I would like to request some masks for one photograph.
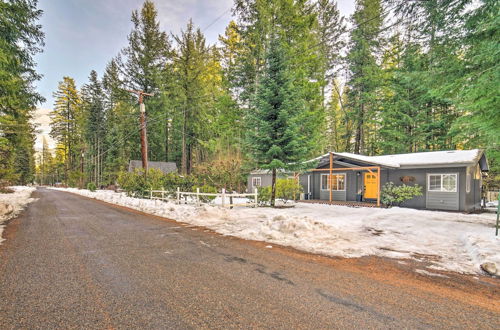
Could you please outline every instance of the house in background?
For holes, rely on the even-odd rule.
[[[161,170],[164,174],[173,173],[177,173],[177,167],[175,162],[165,162],[153,161],[149,161],[148,164],[148,168],[151,169],[156,169]],[[128,172],[132,172],[136,169],[142,169],[142,161],[140,160],[130,160],[128,170]]]
[[[311,200],[319,200],[333,203],[344,202],[358,202],[362,201],[379,205],[380,201],[380,190],[385,183],[392,182],[396,185],[406,184],[411,185],[419,184],[423,189],[423,195],[405,202],[402,206],[423,209],[448,210],[470,212],[481,208],[482,172],[488,171],[487,159],[481,149],[468,150],[441,151],[377,156],[367,156],[349,153],[339,153],[333,152],[325,154],[309,161],[313,168],[297,176],[305,194],[305,198]],[[253,186],[266,186],[271,184],[271,176],[269,172],[261,172],[255,171],[248,176],[248,187],[253,190]]]

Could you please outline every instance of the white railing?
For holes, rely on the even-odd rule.
[[[196,192],[181,192],[178,186],[176,193],[176,203],[181,204],[182,197],[184,197],[186,202],[188,197],[192,197],[198,206],[202,203],[200,197],[204,196],[208,197],[221,198],[221,207],[245,206],[249,206],[258,207],[258,191],[256,187],[253,193],[227,193],[224,188],[220,193],[201,193],[198,187]],[[173,194],[169,191],[161,190],[150,190],[150,199],[161,200],[170,200],[169,196]],[[233,198],[249,198],[251,201],[244,203],[233,203]]]

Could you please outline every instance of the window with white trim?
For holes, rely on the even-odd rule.
[[[458,180],[458,174],[428,174],[428,191],[443,192],[457,192]]]
[[[252,187],[261,187],[261,177],[252,177]]]
[[[332,190],[335,191],[345,191],[345,188],[346,174],[335,174],[333,175],[332,176]],[[329,174],[321,174],[321,190],[328,191],[329,191],[330,187],[328,177],[329,179]]]

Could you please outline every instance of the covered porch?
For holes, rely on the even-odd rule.
[[[316,203],[353,206],[369,207],[380,206],[381,176],[381,165],[357,159],[350,159],[342,155],[331,152],[320,157],[316,168],[310,170],[304,175],[310,177],[302,180],[302,184],[309,203]]]

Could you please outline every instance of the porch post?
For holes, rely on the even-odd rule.
[[[377,167],[377,207],[380,207],[380,193],[381,189],[380,185],[381,181],[380,174],[380,167],[381,166]]]
[[[330,152],[329,163],[330,167],[329,176],[328,184],[329,182],[329,198],[330,204],[332,201],[332,181],[333,163],[333,156],[332,152]]]

